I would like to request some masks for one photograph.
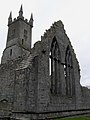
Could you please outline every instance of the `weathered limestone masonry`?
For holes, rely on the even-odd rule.
[[[29,21],[23,17],[23,9],[21,5],[18,18],[13,21],[12,18],[12,14],[11,12],[8,21],[8,34],[7,38],[6,47],[4,51],[3,50],[3,55],[1,60],[0,71],[0,120],[6,120],[10,119],[15,120],[29,120],[48,119],[52,118],[69,116],[83,114],[90,114],[90,90],[81,86],[80,83],[80,70],[78,61],[77,61],[75,53],[70,41],[65,32],[63,23],[60,20],[56,22],[52,25],[50,29],[47,30],[41,38],[41,41],[39,41],[35,43],[33,48],[31,48],[32,34],[33,20],[33,16],[31,13],[31,17]]]

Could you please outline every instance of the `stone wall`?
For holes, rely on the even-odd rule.
[[[13,105],[12,107],[13,103],[14,90],[14,86],[15,74],[15,69],[17,65],[21,60],[17,60],[16,62],[12,61],[9,61],[5,64],[1,64],[0,67],[0,115],[1,115],[5,112],[6,116],[8,113],[9,115],[10,110],[11,112],[13,108],[12,109]],[[8,111],[6,112],[4,111]]]
[[[80,83],[80,69],[79,64],[70,41],[64,29],[64,26],[61,21],[58,21],[53,24],[50,29],[47,30],[41,38],[41,41],[36,42],[31,50],[29,54],[28,54],[22,58],[7,61],[6,63],[0,65],[0,117],[6,118],[4,117],[9,117],[13,119],[37,119],[42,119],[58,117],[63,117],[72,115],[89,114],[90,112],[90,90],[81,86]],[[55,80],[58,80],[56,85],[57,85],[57,91],[52,92],[52,74],[50,74],[50,69],[52,69],[50,63],[51,56],[50,55],[51,50],[53,41],[56,41],[59,49],[60,50],[59,57],[61,58],[54,58],[54,60],[58,60],[61,69],[57,69],[57,72],[60,72],[60,76],[56,79],[54,75]],[[71,68],[70,75],[72,72],[72,78],[69,89],[71,92],[71,94],[67,94],[67,87],[69,83],[67,83],[66,78],[67,77],[65,73],[66,61],[65,62],[66,53],[68,46],[69,48],[72,59],[71,58],[72,62]],[[55,72],[55,67],[54,70]]]
[[[38,52],[39,56],[38,63],[38,101],[38,110],[41,111],[56,111],[61,110],[76,109],[77,105],[78,107],[77,102],[79,102],[81,100],[80,95],[81,95],[80,86],[80,80],[79,67],[78,62],[76,58],[76,56],[69,40],[69,39],[66,34],[63,26],[61,22],[62,21],[58,21],[58,22],[54,24],[51,28],[52,29],[47,30],[47,31],[41,39],[41,41],[38,46],[38,44],[35,45],[40,47],[38,48],[40,48]],[[51,44],[54,37],[56,37],[56,39],[58,43],[60,50],[61,61],[60,62],[61,66],[60,71],[60,82],[61,88],[57,88],[60,89],[60,93],[58,94],[52,94],[50,90],[51,84],[51,76],[49,74],[49,68],[50,70],[49,61],[49,53],[51,48]],[[71,52],[72,53],[73,63],[74,78],[73,83],[75,87],[76,88],[73,88],[75,92],[75,94],[71,97],[66,96],[66,83],[64,74],[64,70],[65,56],[66,49],[69,44]]]

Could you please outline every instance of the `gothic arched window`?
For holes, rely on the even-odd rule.
[[[51,65],[49,65],[50,69],[51,81],[51,93],[53,93],[57,94],[58,92],[60,77],[60,53],[58,44],[56,38],[54,37],[51,45],[50,56],[50,60],[49,64]]]
[[[68,46],[66,50],[65,60],[64,71],[66,82],[66,95],[71,96],[72,96],[74,91],[74,87],[73,84],[74,84],[73,81],[74,83],[73,78],[74,80],[73,74],[73,70],[72,57],[71,52],[69,46]]]

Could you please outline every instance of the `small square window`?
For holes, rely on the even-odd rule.
[[[12,35],[15,35],[15,29],[12,30]]]
[[[24,35],[27,35],[27,30],[24,29]]]
[[[27,30],[24,29],[24,39],[27,40]]]

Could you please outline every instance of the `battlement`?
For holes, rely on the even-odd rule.
[[[18,17],[13,19],[9,24],[8,22],[8,26],[12,24],[20,19],[26,23],[26,24],[31,25],[29,20],[23,17],[19,17],[18,15]]]
[[[18,17],[13,19],[12,18],[12,13],[11,11],[8,19],[8,31],[7,38],[6,47],[4,51],[3,50],[3,54],[2,58],[1,63],[4,63],[8,61],[9,60],[19,59],[18,58],[18,57],[22,57],[27,56],[30,51],[31,51],[32,36],[33,20],[33,14],[31,14],[30,20],[27,19],[23,17],[23,11],[22,4],[21,6]]]
[[[8,19],[8,26],[17,21],[20,19],[24,21],[24,22],[32,27],[33,27],[33,14],[31,12],[31,15],[30,20],[27,19],[23,17],[23,11],[22,4],[19,12],[19,15],[16,19],[15,17],[12,21],[12,13],[11,11]]]

